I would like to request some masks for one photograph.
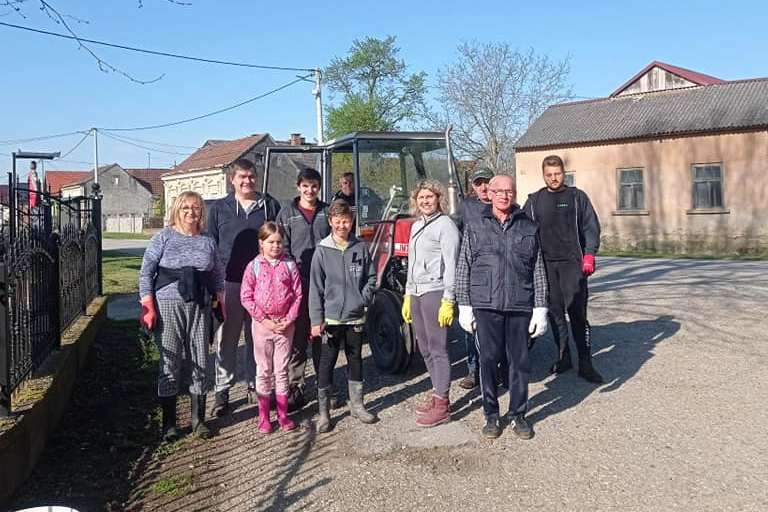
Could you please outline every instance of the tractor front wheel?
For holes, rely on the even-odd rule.
[[[378,289],[375,294],[373,302],[367,311],[366,333],[377,368],[384,373],[393,374],[402,373],[406,371],[410,363],[414,348],[413,339],[410,326],[404,323],[401,317],[401,309],[402,301],[400,296],[390,290]]]

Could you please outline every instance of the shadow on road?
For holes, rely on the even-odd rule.
[[[529,418],[535,423],[575,406],[596,390],[602,393],[615,391],[635,375],[654,355],[654,350],[657,345],[678,332],[681,324],[671,316],[663,315],[655,319],[626,322],[616,322],[605,325],[593,326],[593,361],[608,383],[601,388],[590,384],[578,377],[575,370],[557,376],[545,383],[545,390],[530,398],[529,409],[534,411]],[[533,365],[531,382],[543,380],[548,377],[548,369],[555,357],[554,343],[550,336],[534,347],[532,355]]]

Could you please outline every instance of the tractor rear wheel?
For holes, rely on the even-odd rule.
[[[413,339],[410,326],[404,323],[401,317],[401,297],[390,290],[378,289],[375,294],[373,302],[368,309],[366,327],[366,333],[377,368],[384,373],[393,374],[405,372],[409,366],[414,349]]]

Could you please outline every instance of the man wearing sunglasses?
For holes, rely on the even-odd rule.
[[[466,332],[476,330],[479,349],[479,371],[483,405],[486,421],[481,433],[488,438],[496,438],[501,434],[496,379],[497,368],[505,353],[508,361],[509,423],[516,435],[523,439],[531,439],[535,433],[525,418],[527,408],[530,367],[528,356],[528,337],[539,337],[547,331],[547,315],[548,289],[545,270],[541,255],[538,227],[515,203],[516,191],[514,179],[510,176],[499,175],[489,181],[491,207],[465,225],[456,274],[456,296],[459,307],[459,323]]]

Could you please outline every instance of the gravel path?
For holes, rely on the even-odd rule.
[[[335,411],[336,429],[322,436],[307,428],[297,433],[258,435],[253,422],[256,408],[245,405],[242,387],[233,396],[241,405],[233,416],[212,422],[219,435],[207,442],[192,440],[149,468],[136,481],[129,509],[174,511],[305,510],[420,511],[530,509],[583,510],[768,510],[768,439],[766,435],[768,391],[764,369],[768,354],[765,315],[761,310],[768,299],[768,262],[602,259],[590,290],[595,364],[609,381],[599,388],[588,384],[571,372],[554,378],[545,371],[555,354],[551,338],[539,342],[534,349],[529,414],[537,435],[531,442],[519,441],[509,430],[493,443],[479,438],[483,420],[478,394],[452,386],[453,422],[427,431],[415,428],[413,410],[430,384],[420,361],[404,376],[378,376],[369,356],[366,360],[367,400],[382,420],[372,427],[359,424],[343,409]],[[176,478],[187,486],[178,498],[159,494],[152,489],[160,481]],[[455,380],[465,373],[459,342],[452,343]],[[314,404],[298,418],[308,422],[315,409]]]

